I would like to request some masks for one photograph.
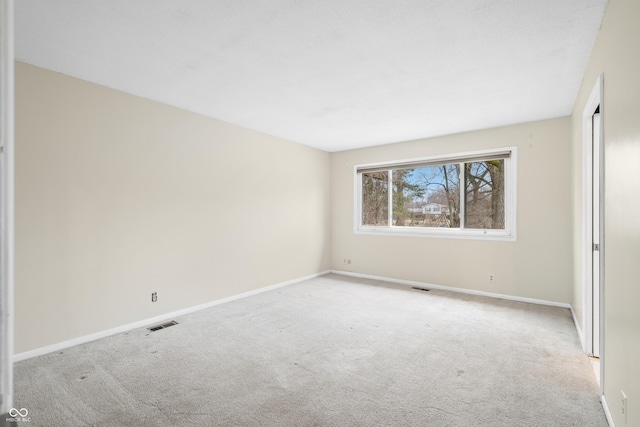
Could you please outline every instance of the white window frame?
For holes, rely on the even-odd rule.
[[[401,160],[354,165],[354,234],[443,238],[473,239],[501,241],[516,241],[517,220],[517,202],[516,198],[517,180],[517,146],[499,148]],[[388,215],[389,221],[386,226],[368,226],[362,224],[362,173],[357,170],[364,168],[387,168],[391,169],[406,168],[407,164],[432,163],[462,163],[484,158],[488,160],[493,156],[500,154],[504,155],[505,151],[509,153],[505,160],[505,230],[479,229],[464,229],[462,220],[460,228],[414,227],[392,225],[393,210],[392,205],[392,182],[391,175],[389,171],[389,200]],[[460,178],[461,199],[461,219],[464,214],[464,176]],[[461,167],[460,174],[465,173]]]

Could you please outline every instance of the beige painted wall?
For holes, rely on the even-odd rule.
[[[330,269],[329,157],[327,153],[24,64],[16,63],[16,349],[18,353]],[[150,303],[150,293],[158,291],[158,303]]]
[[[512,126],[336,153],[332,154],[332,182],[331,191],[332,213],[332,267],[338,270],[510,295],[566,303],[571,302],[571,219],[570,122],[569,117]],[[505,242],[435,238],[357,235],[353,233],[354,209],[354,165],[501,147],[518,146],[517,229],[517,242]],[[495,274],[496,279],[493,284],[488,281],[489,274]],[[345,258],[353,260],[351,265],[343,264]]]
[[[573,148],[575,160],[581,155],[581,114],[598,74],[604,72],[604,100],[603,111],[605,170],[605,215],[604,266],[605,270],[604,293],[604,393],[616,426],[640,426],[640,311],[637,306],[640,299],[640,204],[637,199],[640,194],[640,71],[640,2],[636,0],[610,0],[573,112]],[[582,296],[581,253],[576,252],[576,271],[574,283],[574,305],[581,304]],[[574,191],[577,207],[581,197],[581,171],[576,170],[574,176]],[[628,395],[628,411],[626,423],[621,411],[621,389]],[[575,222],[581,221],[581,211],[576,209]],[[579,248],[580,242],[577,234],[575,246]]]

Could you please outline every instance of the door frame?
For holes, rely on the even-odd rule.
[[[0,416],[8,412],[13,405],[13,363],[14,341],[14,177],[14,42],[14,5],[13,0],[0,0]]]
[[[601,388],[603,388],[604,326],[604,253],[605,249],[604,232],[604,120],[603,97],[603,74],[599,74],[582,114],[583,164],[583,237],[582,241],[583,277],[583,299],[584,303],[583,318],[583,350],[590,355],[594,355],[594,335],[598,340],[599,355],[601,360],[600,366],[601,372]],[[593,200],[593,184],[595,179],[599,185],[599,236],[595,236],[599,242],[599,272],[598,277],[599,285],[598,289],[594,289],[592,277],[593,273]],[[594,142],[593,131],[593,114],[599,109],[600,123],[598,131],[599,147],[599,164],[597,177],[593,173],[593,146]],[[598,310],[594,310],[594,292],[597,292]],[[598,316],[596,320],[593,315]]]

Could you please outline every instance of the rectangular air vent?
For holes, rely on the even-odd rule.
[[[171,321],[166,323],[148,328],[149,331],[156,331],[173,326],[178,324],[179,323],[175,321]]]

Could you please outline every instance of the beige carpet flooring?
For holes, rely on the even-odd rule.
[[[143,328],[18,363],[15,369],[15,405],[29,409],[30,426],[543,426],[607,426],[598,395],[598,387],[588,358],[582,353],[569,310],[441,291],[422,292],[404,286],[331,274],[176,318],[179,324],[153,333]]]

